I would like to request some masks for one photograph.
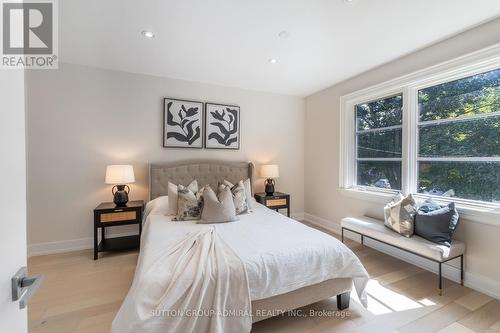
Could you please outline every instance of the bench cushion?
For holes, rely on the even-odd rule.
[[[373,218],[363,216],[361,217],[347,217],[341,220],[341,226],[354,231],[365,235],[375,239],[435,260],[442,261],[461,255],[465,252],[465,243],[453,239],[450,247],[434,243],[415,235],[410,238],[407,238],[391,230],[384,226],[384,222]]]

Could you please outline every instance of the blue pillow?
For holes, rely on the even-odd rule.
[[[415,217],[415,234],[435,243],[451,247],[451,237],[459,222],[459,215],[454,203],[451,203],[445,206],[441,206],[429,198],[419,207]]]

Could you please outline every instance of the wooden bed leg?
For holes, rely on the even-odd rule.
[[[347,292],[337,295],[337,308],[340,310],[344,310],[348,308],[349,307],[350,297],[350,292]]]
[[[462,254],[460,258],[461,268],[461,285],[464,286],[464,259]]]

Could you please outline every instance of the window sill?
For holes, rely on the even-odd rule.
[[[460,215],[463,219],[479,223],[500,227],[500,206],[496,205],[488,206],[481,206],[477,204],[468,204],[461,202],[456,202],[456,207]],[[380,204],[380,205],[384,205],[391,201],[396,194],[392,192],[373,191],[362,189],[351,189],[341,188],[340,190],[341,194],[349,197]],[[437,197],[431,197],[437,202],[441,204],[446,204],[453,202],[453,198],[445,199]],[[419,203],[429,197],[418,193],[415,197]]]

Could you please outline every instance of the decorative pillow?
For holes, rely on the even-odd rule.
[[[415,219],[415,234],[435,243],[451,247],[451,239],[452,235],[459,223],[459,214],[455,207],[455,203],[451,203],[445,206],[441,206],[429,198],[422,205],[418,210]]]
[[[218,190],[218,194],[226,188],[230,188],[231,193],[232,193],[236,214],[238,215],[246,213],[249,211],[245,190],[243,183],[243,181],[239,181],[235,186],[230,187],[227,185],[223,184],[219,184]]]
[[[172,220],[179,221],[196,220],[200,219],[203,206],[203,194],[205,189],[203,187],[201,191],[195,192],[188,188],[182,185],[178,185],[177,190],[178,195],[178,199],[177,216]]]
[[[412,236],[414,232],[414,217],[417,209],[417,205],[411,193],[405,198],[400,192],[397,197],[392,201],[384,207],[385,225],[396,232],[408,238]]]
[[[217,197],[214,191],[210,187],[206,187],[203,195],[204,199],[204,205],[201,217],[201,221],[198,223],[219,223],[237,221],[238,217],[236,216],[236,212],[233,200],[233,196],[228,186],[223,188]]]
[[[168,204],[169,202],[168,208],[167,215],[177,215],[178,211],[178,186],[170,182],[168,182],[167,190],[168,192]],[[187,188],[194,193],[198,193],[198,185],[197,180],[193,180],[188,186]]]
[[[245,192],[246,200],[248,208],[248,212],[251,212],[251,209],[255,208],[254,201],[253,203],[252,197],[253,199],[252,192],[252,188],[251,183],[249,178],[247,178],[247,179],[243,181],[244,189],[245,187]],[[223,183],[231,188],[235,185],[226,180],[225,179]]]

